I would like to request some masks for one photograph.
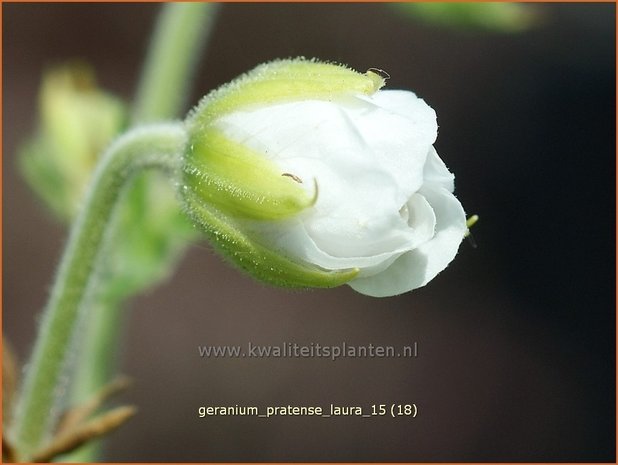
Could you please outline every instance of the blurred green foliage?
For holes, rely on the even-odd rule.
[[[137,175],[119,207],[112,230],[112,237],[107,242],[100,265],[98,279],[105,284],[105,293],[108,300],[119,302],[156,284],[167,277],[173,270],[175,264],[189,242],[198,237],[197,232],[181,210],[168,177],[158,172],[146,172]]]
[[[27,182],[46,206],[63,222],[68,223],[75,218],[99,156],[113,139],[127,128],[127,107],[120,99],[97,88],[94,72],[85,64],[72,63],[51,69],[44,74],[39,97],[39,127],[35,135],[21,146],[19,157],[20,168]],[[168,179],[159,173],[147,172],[138,175],[125,193],[125,197],[118,206],[110,236],[97,269],[98,276],[97,299],[120,303],[125,299],[155,284],[167,276],[188,242],[197,234],[180,209]]]
[[[83,63],[73,63],[68,65],[51,69],[44,74],[39,95],[39,129],[35,135],[21,146],[19,160],[21,170],[28,183],[46,205],[63,221],[69,221],[75,215],[99,155],[109,142],[127,126],[127,109],[121,100],[97,88],[94,73]]]
[[[497,32],[518,32],[531,27],[538,18],[538,12],[534,7],[526,4],[497,2],[462,3],[420,2],[391,3],[394,8],[410,17],[438,25],[461,29],[482,29]]]

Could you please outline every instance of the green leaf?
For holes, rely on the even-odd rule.
[[[526,4],[497,2],[467,3],[462,2],[452,3],[445,3],[406,2],[390,4],[395,8],[410,17],[422,20],[432,24],[461,29],[483,29],[495,32],[519,32],[527,29],[534,24],[538,17],[538,12],[534,7]]]

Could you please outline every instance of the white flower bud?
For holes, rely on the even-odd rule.
[[[223,139],[230,146],[237,145],[253,159],[251,170],[264,183],[291,182],[285,195],[287,202],[280,201],[275,191],[270,193],[262,187],[263,198],[258,202],[252,201],[251,208],[230,208],[234,200],[214,200],[215,206],[250,240],[294,262],[329,271],[358,270],[347,284],[359,292],[373,296],[396,295],[425,285],[451,262],[467,229],[464,209],[453,195],[454,177],[447,169],[432,146],[437,136],[436,114],[424,101],[408,91],[381,91],[381,79],[371,71],[365,74],[377,83],[362,91],[360,87],[342,85],[343,78],[332,77],[333,92],[309,92],[294,85],[302,79],[297,72],[287,78],[285,67],[329,67],[363,77],[344,68],[301,60],[280,62],[277,76],[283,85],[282,98],[246,98],[247,104],[227,105],[224,111],[205,113],[203,108],[196,111],[190,131],[194,142],[198,132],[208,132],[213,139]],[[188,155],[189,172],[207,172],[208,168],[197,166],[196,156]],[[246,191],[249,178],[241,172],[237,187]],[[259,202],[264,202],[267,214],[255,214]],[[286,204],[279,214],[270,214],[267,209]],[[212,192],[201,197],[212,202],[219,194]],[[329,76],[322,71],[322,85],[328,88]],[[257,159],[268,167],[262,177]],[[233,184],[234,174],[229,172],[225,175]],[[208,151],[226,155],[214,147]],[[243,93],[242,81],[236,92]],[[247,204],[240,198],[239,205]]]

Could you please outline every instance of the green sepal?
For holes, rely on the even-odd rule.
[[[360,94],[371,95],[381,88],[385,82],[384,78],[372,71],[363,74],[341,65],[320,62],[303,58],[277,60],[262,64],[252,70],[210,93],[202,99],[189,118],[190,132],[201,131],[215,119],[224,114],[256,105],[264,106],[285,101],[311,99],[329,100],[344,95]]]
[[[289,173],[282,173],[276,164],[245,146],[233,141],[214,129],[208,129],[189,141],[183,169],[185,182],[203,201],[214,206],[228,215],[247,218],[273,220],[291,216],[310,206],[315,202],[317,190],[310,194]]]
[[[291,259],[280,253],[262,245],[236,227],[231,219],[226,217],[219,211],[207,205],[192,194],[190,189],[183,188],[185,212],[196,222],[199,229],[205,233],[215,248],[236,265],[260,281],[268,283],[276,286],[294,288],[331,288],[345,284],[357,276],[359,269],[327,271],[306,263]]]

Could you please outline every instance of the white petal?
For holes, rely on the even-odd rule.
[[[426,104],[409,92],[378,92],[374,101],[368,98],[347,98],[339,102],[309,101],[286,103],[232,113],[218,120],[217,125],[225,134],[276,161],[283,171],[297,175],[310,188],[316,180],[319,191],[317,202],[309,215],[304,217],[307,232],[320,250],[331,256],[342,257],[364,257],[399,249],[412,240],[398,216],[399,209],[423,183],[423,170],[430,145],[435,138],[436,129],[435,114]],[[400,99],[405,102],[400,107],[413,106],[413,111],[402,112],[394,106]],[[376,103],[387,103],[389,108],[383,109]]]
[[[454,192],[454,176],[448,169],[437,153],[434,147],[432,146],[429,151],[424,168],[424,177],[425,185],[430,184],[434,184],[445,188],[450,192]]]
[[[435,111],[422,99],[416,96],[413,92],[400,90],[381,90],[369,97],[360,97],[383,109],[403,117],[411,123],[414,129],[415,137],[421,137],[424,143],[433,144],[437,137],[437,132],[438,128],[437,124]]]
[[[466,230],[465,213],[460,203],[447,189],[424,186],[420,191],[430,203],[434,210],[436,218],[436,232],[433,238],[415,249],[401,255],[392,265],[382,272],[369,278],[359,278],[350,282],[349,285],[358,292],[368,295],[378,297],[397,295],[425,285],[447,266],[455,256]]]
[[[437,221],[434,210],[425,197],[421,193],[416,193],[411,198],[406,205],[408,219],[407,222],[409,226],[415,233],[417,239],[416,243],[410,245],[409,249],[415,248],[419,245],[424,243],[431,239],[434,235]]]
[[[260,223],[254,222],[247,224],[245,229],[250,230],[253,235],[261,238],[261,242],[273,249],[280,250],[283,254],[293,256],[326,269],[343,269],[360,268],[364,270],[373,270],[382,270],[396,258],[408,249],[407,244],[409,238],[392,238],[400,243],[392,247],[381,247],[381,251],[377,253],[368,253],[362,256],[349,255],[335,256],[328,253],[318,246],[308,233],[301,221],[293,220],[284,226],[273,222],[264,222]]]

